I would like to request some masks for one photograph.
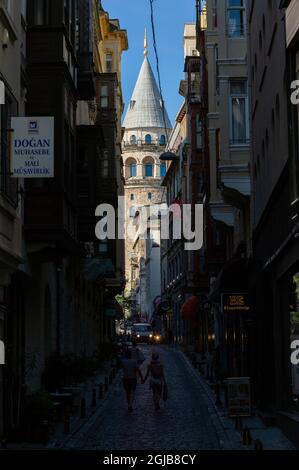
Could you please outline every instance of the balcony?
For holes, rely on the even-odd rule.
[[[128,150],[132,149],[139,149],[141,146],[143,150],[148,151],[154,151],[158,148],[160,149],[158,150],[163,150],[166,146],[166,141],[164,142],[160,141],[160,139],[153,139],[151,143],[149,143],[142,139],[139,139],[133,142],[127,141],[123,141],[122,145],[124,149]]]

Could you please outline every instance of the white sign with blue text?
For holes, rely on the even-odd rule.
[[[14,117],[11,121],[12,132],[11,157],[11,167],[12,177],[19,178],[54,178],[54,117]]]

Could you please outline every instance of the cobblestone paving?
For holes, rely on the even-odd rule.
[[[167,348],[160,347],[160,356],[165,368],[169,392],[169,400],[161,405],[161,410],[155,411],[153,406],[151,393],[148,382],[144,385],[138,384],[133,414],[129,414],[126,405],[124,392],[119,379],[115,386],[115,391],[91,427],[72,440],[69,447],[91,450],[165,450],[169,449],[184,450],[212,450],[227,448],[223,429],[210,401],[204,391],[187,366],[181,355]],[[151,346],[140,346],[147,358],[142,368],[144,374],[151,354]]]

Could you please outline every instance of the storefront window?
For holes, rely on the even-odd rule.
[[[291,343],[296,340],[299,340],[299,272],[293,276],[291,284],[290,295],[289,299],[290,319],[290,325]],[[299,365],[291,365],[291,378],[292,398],[292,402],[295,408],[299,411]]]

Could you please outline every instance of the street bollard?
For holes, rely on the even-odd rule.
[[[228,402],[229,404],[228,397],[228,385],[229,384],[225,383],[225,407],[228,408]]]
[[[256,451],[260,451],[264,450],[263,444],[261,440],[258,439],[254,441],[254,450]]]
[[[242,419],[239,415],[238,417],[236,417],[235,423],[235,427],[236,431],[240,432],[241,433],[243,429],[243,424]]]
[[[93,389],[92,392],[92,408],[96,408],[97,403],[96,390],[97,389]]]
[[[249,427],[245,427],[243,431],[242,437],[243,445],[248,446],[250,446],[252,443],[252,439],[250,431],[248,428]]]
[[[99,385],[99,392],[98,397],[99,399],[103,399],[104,393],[104,387],[102,383],[100,384]]]
[[[108,390],[109,384],[109,380],[107,376],[105,378],[105,394]]]
[[[86,417],[86,402],[85,398],[82,398],[81,401],[81,419],[85,419]]]
[[[220,394],[220,385],[218,381],[219,380],[216,380],[215,389],[216,399],[216,403],[215,401],[216,406],[222,406],[222,404]]]
[[[69,434],[70,432],[70,416],[67,412],[67,414],[65,414],[64,419],[64,432],[65,434]]]

